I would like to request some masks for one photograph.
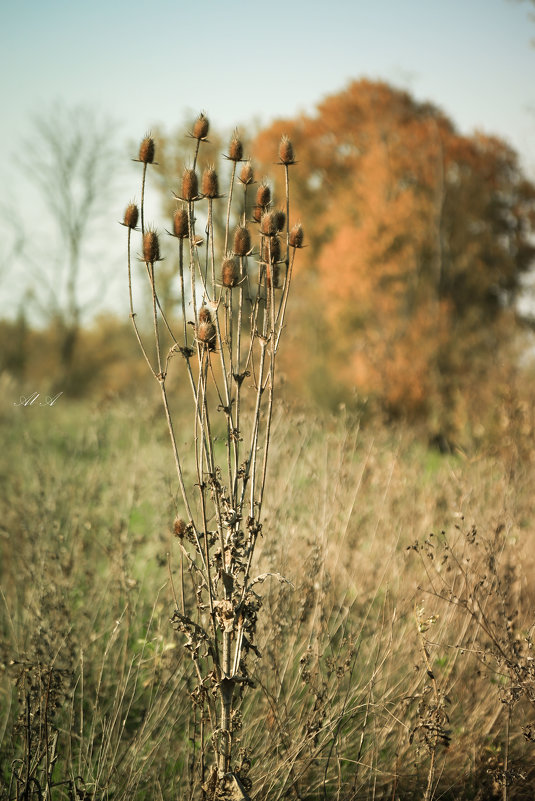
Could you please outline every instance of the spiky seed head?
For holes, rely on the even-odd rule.
[[[263,208],[264,207],[256,205],[258,206],[254,206],[252,213],[252,218],[254,222],[259,223],[261,219],[263,212]]]
[[[182,239],[187,238],[189,234],[188,221],[188,215],[186,210],[182,208],[179,208],[175,210],[173,217],[173,232],[175,236]]]
[[[267,236],[274,236],[277,232],[277,227],[275,217],[275,212],[271,211],[268,211],[261,215],[260,228],[261,233]]]
[[[265,208],[269,205],[271,198],[271,194],[270,187],[262,181],[257,190],[256,197],[256,205]]]
[[[239,265],[236,258],[233,256],[228,256],[223,260],[221,277],[223,286],[230,288],[234,287],[238,283],[239,277]]]
[[[193,138],[200,140],[205,139],[208,134],[209,128],[209,122],[206,116],[202,113],[200,113],[194,124],[192,134]]]
[[[198,178],[194,169],[186,168],[184,170],[182,181],[182,198],[186,200],[191,201],[198,197]]]
[[[124,214],[123,224],[127,227],[131,229],[135,228],[137,224],[139,216],[139,213],[137,205],[131,202],[127,207]]]
[[[187,526],[186,522],[182,519],[177,516],[174,521],[173,527],[174,535],[182,540],[185,535],[187,530]]]
[[[212,317],[210,311],[205,307],[200,308],[199,315],[198,314],[199,322],[197,328],[197,339],[211,351],[215,350],[216,334],[216,329],[212,321]]]
[[[206,197],[211,198],[215,198],[219,196],[218,185],[218,179],[216,171],[211,165],[204,170],[202,181],[202,194]]]
[[[286,213],[281,209],[279,209],[274,212],[274,214],[277,231],[281,231],[284,229],[286,222]]]
[[[155,151],[155,146],[154,139],[150,136],[146,136],[142,141],[140,145],[139,154],[139,161],[146,164],[153,163],[154,159]]]
[[[253,183],[254,179],[254,173],[250,162],[246,162],[242,167],[240,172],[239,179],[243,185],[249,185]]]
[[[238,135],[237,131],[235,131],[230,141],[228,158],[233,161],[238,162],[243,158],[243,145],[241,140]]]
[[[145,232],[143,239],[143,258],[146,263],[153,263],[160,260],[159,240],[156,232],[152,230],[149,230]]]
[[[269,251],[268,251],[271,263],[276,262],[280,259],[281,252],[281,248],[280,239],[276,236],[272,236],[269,241]]]
[[[236,229],[234,236],[233,249],[233,253],[238,256],[246,256],[251,249],[251,239],[249,231],[246,226],[239,225]]]
[[[281,163],[288,165],[295,163],[293,147],[291,141],[287,135],[283,135],[280,142],[279,149],[279,156]]]
[[[301,223],[297,223],[290,231],[289,238],[289,243],[291,247],[298,248],[303,248],[304,232]]]

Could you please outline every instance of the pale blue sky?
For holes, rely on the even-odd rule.
[[[227,128],[254,119],[267,123],[273,118],[312,110],[321,98],[340,90],[352,79],[364,76],[383,79],[410,90],[419,100],[429,100],[442,108],[464,133],[479,129],[502,136],[520,152],[530,176],[535,179],[535,47],[535,23],[530,17],[531,4],[504,0],[274,0],[267,2],[236,0],[189,2],[165,0],[94,0],[85,3],[78,0],[3,0],[0,39],[0,104],[4,114],[0,128],[0,202],[7,203],[18,181],[12,162],[22,137],[30,131],[31,114],[45,112],[57,99],[68,105],[86,103],[118,120],[123,138],[137,140],[157,122],[171,129],[183,121],[185,111],[205,110],[215,126]],[[27,207],[25,196],[17,201]]]

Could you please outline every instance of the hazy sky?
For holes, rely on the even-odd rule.
[[[5,206],[12,198],[27,211],[30,199],[12,164],[22,138],[31,131],[31,114],[46,112],[56,100],[68,105],[87,104],[118,120],[122,137],[137,140],[156,122],[171,128],[183,122],[185,111],[205,111],[215,126],[229,128],[252,119],[268,122],[273,118],[311,110],[324,97],[340,90],[352,79],[365,76],[382,79],[412,91],[419,100],[430,100],[444,110],[464,133],[478,129],[502,136],[520,152],[530,176],[535,179],[535,47],[535,22],[530,16],[531,4],[506,0],[279,0],[248,2],[241,0],[206,0],[186,3],[181,0],[94,0],[85,3],[78,0],[3,0],[0,39],[0,100],[3,116],[0,132],[0,202]]]

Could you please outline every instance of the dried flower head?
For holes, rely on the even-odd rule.
[[[139,161],[146,164],[153,163],[154,159],[155,151],[155,146],[154,139],[149,135],[142,140],[140,145],[139,154]]]
[[[278,231],[282,231],[284,229],[286,222],[286,213],[281,209],[279,209],[274,212],[276,226]]]
[[[215,167],[211,166],[205,169],[202,179],[202,195],[209,198],[216,198],[219,196],[218,185],[218,179]]]
[[[277,232],[276,216],[274,211],[266,211],[262,216],[260,222],[260,229],[261,233],[267,236],[274,236]]]
[[[251,239],[249,231],[246,226],[239,225],[236,229],[234,236],[233,249],[233,253],[238,256],[247,256],[251,249]]]
[[[143,258],[146,263],[153,263],[160,260],[159,240],[156,232],[152,230],[147,230],[144,235],[143,240]]]
[[[264,207],[256,205],[258,206],[254,206],[252,213],[252,218],[254,222],[259,223],[261,219],[263,212],[263,208]]]
[[[187,530],[187,526],[186,522],[182,519],[177,516],[174,521],[173,527],[174,535],[182,540],[185,535]]]
[[[175,210],[173,217],[173,235],[182,239],[187,238],[189,234],[188,217],[187,211],[181,207]]]
[[[257,190],[256,197],[256,205],[265,208],[269,205],[271,198],[271,191],[269,186],[263,182],[259,186]]]
[[[297,223],[290,231],[289,236],[289,243],[291,247],[298,248],[303,248],[304,232],[301,223]]]
[[[243,158],[243,145],[238,135],[237,131],[235,131],[230,142],[228,158],[233,161],[238,162]]]
[[[198,178],[194,169],[186,168],[184,170],[182,181],[182,198],[189,201],[197,199],[199,194],[198,189]]]
[[[283,135],[280,142],[279,149],[279,157],[282,164],[290,165],[295,163],[293,147],[291,142],[288,136]]]
[[[223,286],[230,288],[235,287],[239,280],[239,265],[237,259],[232,255],[227,257],[223,260],[221,277]]]
[[[281,253],[281,248],[280,239],[276,236],[274,236],[269,238],[269,250],[267,250],[267,254],[271,262],[276,262],[280,259]]]
[[[249,185],[253,183],[254,179],[254,173],[250,162],[246,162],[242,167],[240,172],[239,179],[243,185]]]
[[[199,322],[197,328],[197,339],[211,351],[215,351],[216,337],[216,329],[212,321],[212,317],[210,312],[206,307],[202,307],[199,312]]]
[[[131,202],[127,207],[125,211],[123,221],[123,225],[131,229],[135,228],[137,224],[139,216],[139,211],[137,205]]]
[[[208,134],[209,128],[209,122],[206,116],[202,113],[200,113],[194,124],[193,128],[192,133],[193,138],[200,140],[205,139]]]

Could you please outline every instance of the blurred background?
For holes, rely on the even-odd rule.
[[[295,169],[294,218],[303,220],[308,241],[296,278],[290,329],[281,360],[286,396],[330,411],[342,405],[385,420],[408,419],[442,449],[503,436],[503,426],[530,426],[533,355],[535,182],[534,4],[526,0],[410,0],[404,3],[335,0],[329,4],[275,1],[266,6],[209,0],[200,7],[162,0],[149,7],[138,0],[87,5],[51,0],[45,4],[28,1],[6,6],[3,15],[1,99],[5,121],[0,131],[0,368],[3,405],[32,392],[62,391],[66,397],[101,397],[150,384],[129,326],[124,231],[118,224],[128,201],[139,200],[139,165],[132,163],[141,139],[149,130],[156,137],[158,168],[153,171],[147,218],[162,231],[170,227],[171,199],[189,155],[187,132],[201,109],[210,118],[212,148],[205,158],[217,159],[237,125],[260,175],[271,173],[281,132],[291,135],[299,162]],[[174,262],[170,251],[160,271],[166,306],[178,313],[179,301],[172,278]]]

